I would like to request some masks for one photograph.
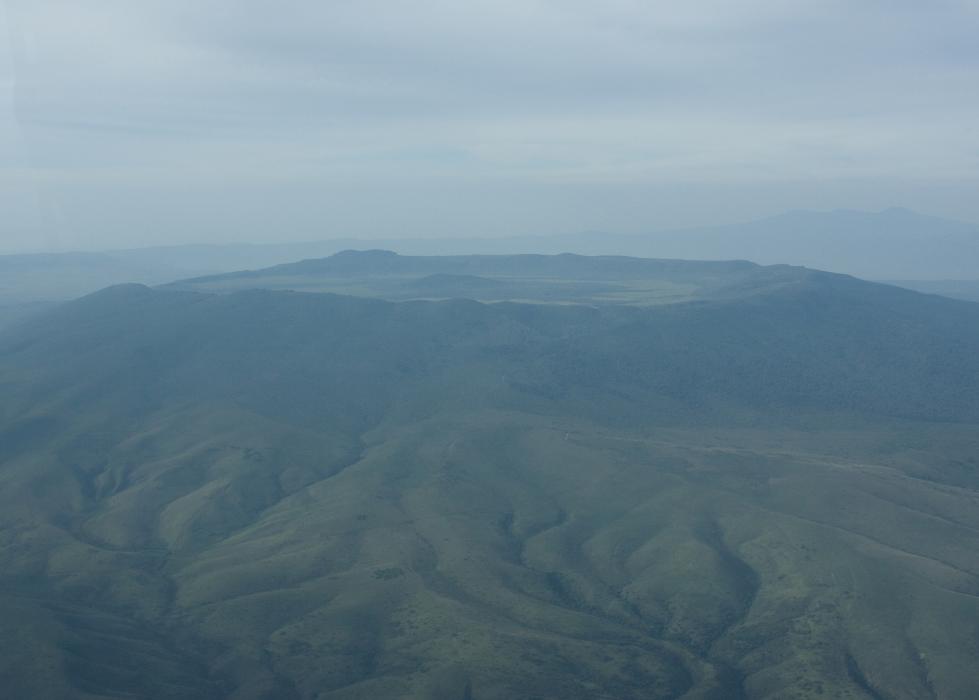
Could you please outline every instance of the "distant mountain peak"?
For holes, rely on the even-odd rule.
[[[922,214],[908,208],[899,206],[892,206],[880,210],[878,213],[885,215],[919,216],[923,216]]]
[[[857,219],[861,220],[876,219],[883,217],[893,218],[898,217],[920,219],[933,218],[907,208],[898,206],[892,206],[877,210],[871,210],[851,208],[837,208],[828,210],[810,209],[792,209],[767,218],[761,221],[772,221],[805,219],[810,220]]]

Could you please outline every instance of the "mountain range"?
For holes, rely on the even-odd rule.
[[[979,305],[796,266],[575,256],[414,257],[374,250],[161,286],[119,285],[33,315],[0,332],[0,684],[11,698],[428,699],[836,698],[905,700],[979,697],[979,325]]]
[[[304,259],[322,258],[347,249],[376,248],[417,256],[450,255],[560,254],[611,255],[700,260],[748,260],[761,264],[789,264],[849,274],[871,280],[894,280],[897,285],[979,302],[979,225],[928,216],[903,209],[894,208],[876,212],[841,210],[827,212],[795,211],[748,223],[627,235],[597,232],[550,236],[515,236],[500,238],[388,238],[369,241],[339,238],[309,242],[256,245],[192,245],[95,252],[0,256],[0,325],[45,306],[95,291],[111,284],[134,282],[152,285],[197,276],[263,268]]]

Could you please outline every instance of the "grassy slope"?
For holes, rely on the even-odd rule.
[[[0,634],[0,678],[21,697],[446,698],[971,697],[979,692],[973,661],[979,653],[979,441],[978,437],[979,317],[974,307],[837,278],[816,277],[772,295],[651,310],[446,303],[390,303],[328,296],[257,292],[218,296],[117,287],[60,309],[0,340],[0,604],[7,622]]]

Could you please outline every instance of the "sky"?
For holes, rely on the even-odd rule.
[[[553,234],[591,230],[630,233],[749,220],[792,209],[904,207],[979,222],[979,0],[670,0],[413,0],[0,0],[0,252],[111,248],[194,242],[273,242],[347,237],[379,238]]]

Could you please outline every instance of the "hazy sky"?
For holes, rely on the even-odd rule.
[[[979,0],[591,0],[414,0],[6,0],[0,11],[6,45],[0,56],[0,251],[86,248],[191,242],[294,240],[351,236],[475,236],[603,230],[630,232],[749,219],[793,208],[880,208],[897,205],[979,222]]]

